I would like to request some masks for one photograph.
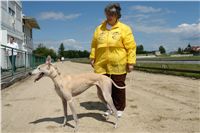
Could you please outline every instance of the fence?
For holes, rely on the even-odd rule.
[[[24,73],[28,71],[29,71],[34,68],[40,64],[44,63],[45,61],[45,57],[38,56],[26,51],[17,49],[3,45],[1,43],[1,62],[0,60],[1,68],[1,80],[10,77],[12,77],[18,74]]]
[[[151,72],[156,73],[162,73],[166,74],[175,75],[183,76],[197,78],[199,79],[200,77],[200,58],[199,56],[197,56],[192,57],[190,59],[184,58],[177,59],[172,57],[173,58],[165,58],[161,59],[157,58],[149,59],[139,59],[137,60],[137,64],[135,65],[135,69],[143,71]]]
[[[147,61],[143,60],[138,60],[136,65],[135,68],[140,69],[150,69],[154,70],[169,71],[179,72],[194,73],[199,73],[200,75],[200,60],[187,60],[183,61],[177,60],[179,61],[175,60],[174,61],[170,60],[159,60],[161,61],[157,60],[158,61],[146,60]]]

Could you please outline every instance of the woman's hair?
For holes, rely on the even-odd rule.
[[[108,12],[115,12],[117,15],[118,19],[121,18],[121,11],[120,13],[121,9],[120,4],[118,3],[111,3],[106,6],[104,11],[107,13]]]
[[[16,39],[12,36],[11,35],[10,39],[14,40]]]

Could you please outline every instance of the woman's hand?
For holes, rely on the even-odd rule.
[[[91,59],[90,62],[91,66],[94,67],[94,59]]]
[[[134,65],[132,64],[127,64],[127,72],[129,72],[133,71],[134,67]]]

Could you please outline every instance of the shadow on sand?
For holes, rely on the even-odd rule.
[[[106,105],[98,101],[97,102],[93,102],[89,101],[90,102],[84,102],[80,103],[80,107],[81,106],[88,110],[97,110],[105,112],[107,110]]]
[[[103,115],[99,113],[81,113],[83,114],[79,114],[77,115],[79,119],[83,118],[84,117],[91,117],[97,120],[106,122],[114,125],[115,123],[110,121],[106,121],[105,117],[101,116]],[[36,124],[44,122],[53,122],[61,124],[64,122],[64,117],[48,117],[44,118],[41,118],[29,123],[30,124]],[[73,116],[72,115],[68,115],[68,122],[72,120],[73,120]],[[68,123],[67,122],[67,126],[74,128],[74,126]]]
[[[106,108],[104,104],[100,102],[83,102],[81,103],[80,104],[80,105],[88,110],[95,110],[106,111]],[[77,114],[78,118],[80,119],[84,117],[90,117],[96,119],[96,120],[106,122],[114,125],[115,123],[110,121],[106,121],[105,117],[101,116],[103,115],[99,113],[80,113],[82,114]],[[61,124],[64,122],[64,117],[45,117],[47,118],[42,118],[29,123],[30,124],[36,124],[44,122],[53,122]],[[68,115],[68,119],[67,117],[68,122],[72,120],[73,120],[73,116],[72,115]],[[74,126],[68,123],[67,126],[74,128]]]

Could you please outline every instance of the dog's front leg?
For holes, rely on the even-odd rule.
[[[67,122],[67,103],[66,99],[62,98],[63,109],[64,113],[64,119],[63,126],[66,126]]]
[[[69,106],[73,115],[73,116],[75,123],[75,127],[74,131],[76,132],[78,129],[78,122],[79,124],[77,114],[75,110],[73,99],[72,97],[68,102],[69,104]]]

